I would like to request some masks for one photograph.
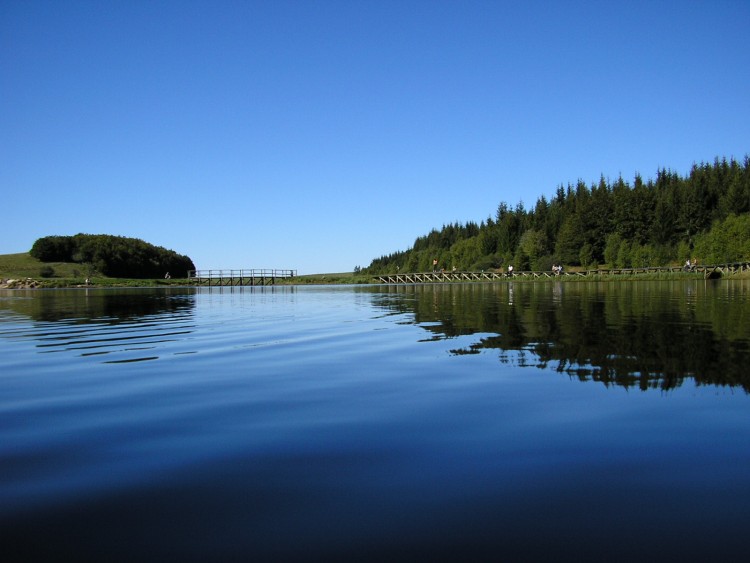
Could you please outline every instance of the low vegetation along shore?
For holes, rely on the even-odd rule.
[[[87,271],[86,266],[78,263],[58,262],[42,262],[27,253],[0,255],[0,289],[33,289],[89,287],[150,287],[183,286],[189,284],[185,277],[175,277],[156,279],[134,279],[103,276],[94,271]],[[334,273],[303,275],[283,280],[277,280],[277,284],[282,285],[351,284],[372,284],[379,283],[377,279],[364,273]],[[635,279],[642,280],[690,279],[702,279],[703,275],[699,273],[684,272],[636,274],[630,277],[609,275],[595,276],[598,281]],[[561,276],[560,281],[592,281],[591,276]],[[730,279],[750,279],[750,271],[732,275]]]

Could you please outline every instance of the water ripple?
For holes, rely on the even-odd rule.
[[[30,345],[39,354],[55,354],[78,353],[78,357],[89,358],[117,353],[125,355],[125,358],[108,360],[102,363],[127,363],[159,359],[160,355],[139,356],[143,350],[165,350],[166,345],[184,343],[195,330],[196,326],[191,312],[167,312],[135,318],[121,318],[110,315],[92,318],[74,316],[58,320],[46,321],[42,320],[29,324],[22,315],[4,310],[0,314],[0,338],[22,348]],[[195,350],[176,350],[178,354],[195,353]]]

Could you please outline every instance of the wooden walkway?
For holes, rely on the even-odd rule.
[[[683,267],[607,268],[570,272],[564,271],[558,275],[552,272],[524,271],[515,271],[510,274],[499,271],[483,271],[479,272],[461,271],[445,271],[414,273],[400,273],[375,276],[382,284],[410,284],[456,282],[481,281],[506,281],[514,279],[554,279],[563,276],[585,277],[608,276],[616,275],[627,276],[652,273],[676,273],[683,272],[702,273],[705,278],[718,277],[725,275],[731,275],[744,271],[750,271],[750,262],[737,262],[733,263],[712,265],[697,265],[687,270]]]
[[[297,270],[268,269],[240,269],[238,270],[193,270],[188,272],[188,282],[200,286],[249,286],[272,285],[279,279],[290,279],[297,275]]]

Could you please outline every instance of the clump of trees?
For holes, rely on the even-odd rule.
[[[180,277],[195,269],[193,261],[188,257],[167,249],[147,243],[139,239],[108,235],[77,234],[73,236],[47,236],[36,240],[29,254],[43,262],[71,262],[90,265],[93,269],[106,276],[123,278],[150,279],[164,277],[167,271]]]
[[[495,215],[480,223],[450,224],[416,239],[412,248],[375,259],[363,272],[374,275],[399,271],[429,271],[435,259],[441,269],[479,270],[503,267],[511,263],[517,270],[549,270],[554,263],[591,268],[601,265],[616,267],[660,266],[696,258],[702,263],[721,263],[750,259],[750,156],[742,162],[724,158],[693,166],[688,176],[683,177],[666,169],[660,169],[654,180],[644,181],[638,173],[631,184],[621,177],[612,183],[603,177],[590,187],[580,180],[576,185],[560,186],[551,200],[541,196],[530,210],[520,201],[513,209],[505,202],[500,203]]]

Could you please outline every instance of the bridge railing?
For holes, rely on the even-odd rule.
[[[188,281],[198,284],[219,285],[241,285],[246,284],[250,285],[272,283],[275,279],[296,277],[298,270],[284,269],[209,269],[205,270],[191,270],[187,272]]]

